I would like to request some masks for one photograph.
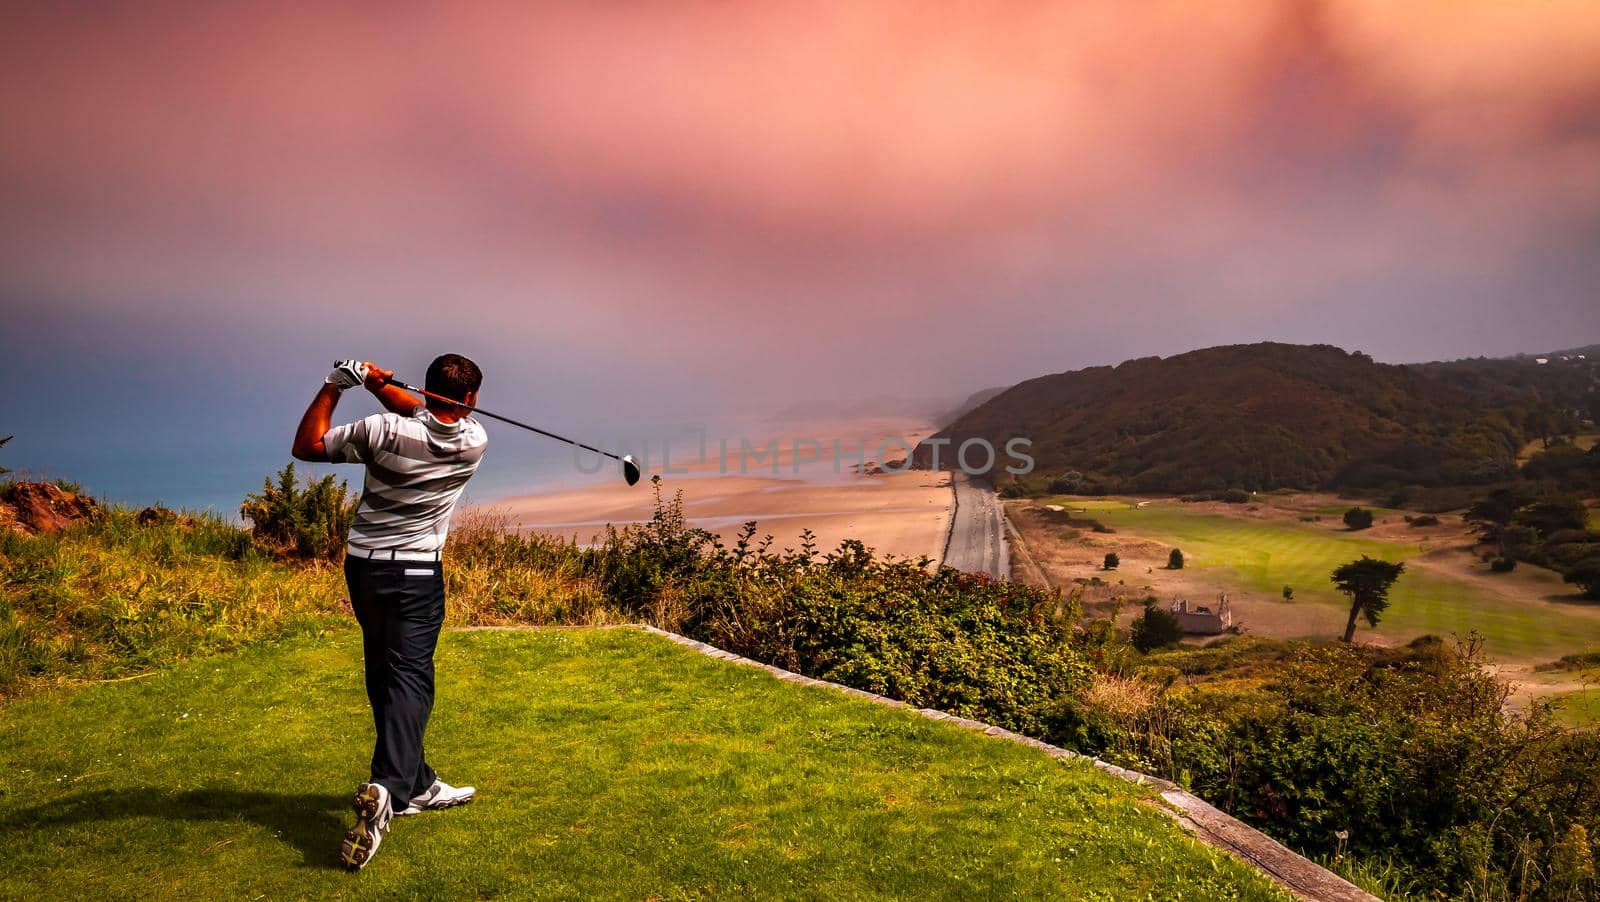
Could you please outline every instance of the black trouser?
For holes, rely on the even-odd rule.
[[[393,810],[403,810],[414,796],[423,793],[437,777],[424,758],[423,739],[434,698],[434,653],[444,616],[445,600],[441,563],[369,559],[346,556],[345,575],[354,612],[363,632],[366,686],[376,729],[376,741],[371,763],[371,780],[389,789]]]

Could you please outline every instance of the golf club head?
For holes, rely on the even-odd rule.
[[[639,480],[641,476],[641,472],[632,455],[624,455],[621,459],[625,479],[628,485],[635,485]]]

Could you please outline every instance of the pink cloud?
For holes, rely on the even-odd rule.
[[[1600,8],[1588,0],[1405,3],[1378,0],[945,4],[840,1],[816,4],[438,4],[395,11],[321,4],[199,7],[129,4],[87,14],[48,4],[11,12],[0,67],[0,99],[13,126],[0,150],[0,258],[9,290],[187,305],[273,302],[313,310],[332,297],[379,298],[407,310],[447,297],[467,309],[526,317],[553,340],[578,341],[616,309],[681,344],[711,343],[704,322],[734,322],[756,347],[775,353],[798,341],[837,343],[840,322],[884,333],[910,313],[959,316],[980,298],[1001,316],[1058,327],[1115,328],[1101,294],[1154,316],[1177,305],[1208,305],[1241,333],[1269,320],[1298,335],[1317,330],[1316,310],[1339,286],[1429,284],[1428,309],[1450,310],[1449,287],[1538,272],[1549,249],[1600,229]],[[935,347],[964,338],[955,328],[924,336]],[[1046,367],[1043,351],[1018,366]]]

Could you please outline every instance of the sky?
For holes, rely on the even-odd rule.
[[[1600,341],[1600,9],[1593,0],[1077,0],[1073,2],[753,2],[316,4],[6,3],[0,17],[0,434],[18,433],[0,463],[74,475],[86,471],[136,501],[156,491],[105,475],[108,459],[200,479],[229,461],[283,459],[296,417],[335,357],[371,358],[416,379],[434,353],[464,352],[484,365],[483,403],[555,427],[597,428],[772,408],[790,400],[880,395],[953,398],[1041,374],[1218,344],[1271,340],[1333,343],[1396,362],[1549,350]]]

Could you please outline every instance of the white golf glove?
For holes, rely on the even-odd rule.
[[[368,368],[366,364],[357,360],[351,359],[337,362],[333,370],[326,378],[325,382],[336,386],[342,391],[362,385],[368,373]]]

